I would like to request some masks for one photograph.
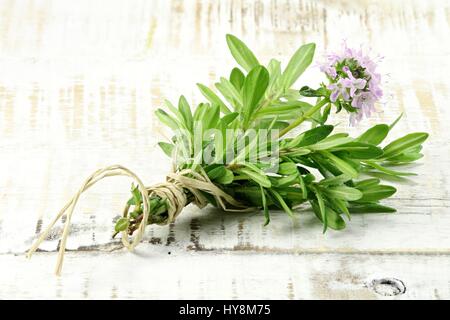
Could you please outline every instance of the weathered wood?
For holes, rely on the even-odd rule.
[[[278,254],[246,252],[240,253],[222,253],[212,252],[191,254],[172,248],[169,255],[166,248],[157,249],[153,246],[143,245],[133,254],[123,251],[106,254],[93,252],[72,252],[66,255],[67,264],[63,277],[54,277],[48,261],[53,262],[53,254],[40,254],[29,261],[21,256],[17,257],[10,255],[0,256],[0,265],[15,266],[0,274],[0,298],[25,298],[122,299],[126,298],[159,299],[365,299],[448,299],[450,295],[450,274],[444,271],[450,269],[450,257],[435,255],[426,256],[411,254],[402,255],[330,254]],[[378,280],[387,284],[376,284]]]
[[[8,272],[0,272],[0,297],[68,297],[241,298],[380,298],[363,285],[377,277],[394,277],[404,281],[407,288],[401,298],[449,298],[450,210],[450,146],[446,127],[450,119],[448,74],[450,53],[448,40],[450,12],[449,1],[339,1],[327,2],[307,0],[291,1],[108,1],[108,7],[100,1],[78,1],[74,3],[43,1],[0,1],[0,268],[8,264]],[[10,253],[21,254],[88,175],[99,167],[119,163],[133,169],[149,184],[163,180],[171,165],[155,144],[165,136],[164,129],[152,115],[165,96],[174,102],[182,92],[194,104],[201,99],[194,83],[212,84],[234,65],[223,37],[229,31],[246,40],[262,63],[275,56],[285,62],[302,42],[317,42],[317,59],[328,49],[336,48],[344,37],[353,45],[364,43],[385,56],[383,67],[386,103],[374,117],[349,130],[355,135],[380,120],[389,123],[403,110],[406,114],[393,133],[393,139],[411,130],[429,131],[431,136],[424,149],[425,156],[414,169],[419,175],[395,184],[401,187],[395,197],[385,203],[398,208],[398,214],[354,216],[345,231],[323,233],[311,212],[300,210],[293,221],[281,212],[273,212],[271,225],[263,228],[261,214],[225,214],[211,208],[201,211],[191,205],[171,227],[150,227],[139,255],[110,251],[119,248],[110,238],[113,223],[129,193],[130,181],[122,178],[111,178],[94,187],[83,197],[75,215],[67,248],[80,251],[69,255],[63,279],[51,278],[56,254],[38,254],[28,263]],[[150,278],[139,284],[143,273],[151,267],[155,272],[175,274],[163,292]],[[322,79],[317,69],[310,68],[298,85],[316,83]],[[41,249],[54,251],[58,244],[60,225]],[[124,285],[125,269],[140,264],[136,280]],[[347,123],[346,114],[333,116],[343,127]],[[176,265],[188,263],[193,267],[178,271]],[[108,265],[110,272],[95,268],[99,265]],[[253,275],[239,270],[254,270]],[[266,273],[276,268],[282,272]]]

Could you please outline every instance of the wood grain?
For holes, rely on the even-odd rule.
[[[56,278],[48,267],[49,260],[53,260],[53,254],[39,254],[30,261],[10,255],[2,258],[2,262],[15,268],[8,274],[0,273],[1,288],[2,297],[19,298],[94,299],[128,299],[132,298],[151,299],[414,299],[444,299],[449,296],[449,274],[442,271],[450,269],[450,260],[448,256],[334,254],[270,255],[266,253],[258,254],[253,252],[223,253],[212,252],[192,254],[172,249],[169,255],[167,251],[145,245],[132,254],[127,252],[117,253],[79,252],[69,253],[66,258],[68,264],[77,267],[66,268],[63,276]],[[398,279],[407,287],[404,293],[391,296],[383,295],[396,291],[372,285],[374,281],[387,278]],[[148,276],[157,273],[158,277]]]
[[[448,42],[450,11],[449,1],[248,1],[107,1],[79,1],[72,3],[49,1],[14,1],[0,0],[0,234],[0,298],[140,298],[386,298],[366,286],[371,280],[386,277],[399,278],[408,289],[394,298],[449,299],[450,211],[450,147],[447,128],[450,119],[448,75],[450,71],[450,46]],[[138,254],[123,253],[119,244],[110,240],[113,222],[128,196],[130,180],[113,177],[94,187],[83,197],[75,215],[67,248],[78,251],[70,254],[61,279],[50,276],[56,258],[54,253],[39,254],[27,263],[21,254],[90,173],[100,167],[118,162],[134,170],[149,184],[162,181],[171,165],[155,144],[168,135],[152,115],[166,97],[174,102],[183,93],[193,105],[201,99],[194,83],[213,84],[219,76],[227,75],[234,63],[227,50],[224,35],[231,32],[244,39],[263,63],[274,57],[286,62],[301,43],[317,42],[316,61],[327,50],[337,48],[343,39],[354,45],[362,44],[385,56],[383,64],[386,98],[376,115],[355,128],[344,128],[355,134],[378,122],[391,122],[403,110],[406,114],[393,133],[393,139],[409,131],[429,131],[431,136],[425,147],[425,157],[413,169],[420,175],[404,181],[393,181],[400,189],[394,198],[386,202],[399,210],[395,215],[355,215],[345,231],[322,234],[320,226],[309,211],[301,208],[292,221],[281,212],[274,213],[271,225],[264,228],[261,214],[225,214],[210,208],[202,210],[189,206],[175,223],[167,227],[150,227]],[[151,283],[137,281],[147,268],[174,275],[164,291],[157,290],[159,282]],[[298,85],[318,83],[322,77],[316,68],[309,68]],[[47,251],[56,250],[61,229],[60,224],[41,248]],[[123,282],[122,271],[135,264],[141,266],[135,281]],[[110,266],[109,271],[94,270],[99,263]],[[345,127],[347,120],[343,114],[334,118]],[[176,268],[181,262],[192,266],[184,271]],[[238,270],[256,270],[253,275]]]

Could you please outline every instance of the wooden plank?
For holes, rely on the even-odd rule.
[[[426,204],[420,204],[424,200],[398,199],[388,204],[401,208],[401,213],[394,214],[354,215],[344,231],[329,231],[324,236],[321,232],[321,225],[310,210],[298,212],[293,220],[284,213],[277,211],[272,213],[271,223],[264,228],[262,213],[258,212],[249,214],[223,213],[214,208],[199,210],[195,207],[188,207],[175,223],[169,226],[152,226],[147,228],[147,232],[143,242],[149,242],[157,246],[174,246],[190,250],[244,250],[268,252],[290,252],[294,253],[315,252],[343,252],[347,253],[364,252],[378,253],[382,252],[393,253],[450,254],[450,219],[447,206],[442,205],[440,201],[433,201],[426,200]],[[113,227],[112,216],[104,210],[79,214],[74,219],[68,248],[72,250],[108,250],[119,245],[118,241],[112,241],[111,236]],[[1,236],[6,240],[1,247],[2,251],[20,253],[30,246],[36,228],[40,229],[48,223],[49,219],[43,219],[39,225],[26,224],[29,234],[24,241],[20,242],[23,238],[23,233],[15,234],[13,228],[6,228]],[[63,226],[60,222],[51,234],[51,240],[44,243],[41,248],[47,251],[56,251]],[[6,226],[17,224],[17,219],[9,220]]]
[[[109,1],[107,7],[100,1],[82,0],[72,4],[45,0],[0,1],[0,170],[0,265],[8,265],[8,273],[0,273],[0,297],[119,297],[251,298],[256,297],[305,298],[379,298],[362,284],[368,279],[378,277],[397,277],[406,283],[407,292],[397,298],[449,298],[448,259],[450,251],[450,185],[449,181],[450,147],[446,128],[450,119],[448,74],[450,53],[448,38],[450,5],[446,0],[420,1],[340,1],[326,2],[309,0],[287,1],[167,1]],[[396,215],[355,215],[345,231],[323,233],[311,213],[301,208],[292,221],[281,212],[274,212],[270,226],[263,228],[261,214],[223,214],[211,208],[200,211],[191,205],[171,227],[149,227],[139,256],[123,252],[107,253],[119,247],[110,238],[113,218],[117,216],[130,191],[129,179],[112,178],[93,188],[84,196],[76,213],[67,248],[80,251],[69,255],[65,276],[59,280],[48,276],[53,266],[55,254],[38,254],[29,264],[10,253],[21,254],[88,175],[100,167],[119,162],[136,171],[147,184],[163,181],[171,166],[155,144],[168,134],[152,115],[165,96],[173,101],[183,92],[193,105],[201,100],[195,82],[211,85],[234,65],[223,38],[228,31],[242,37],[264,63],[273,56],[285,62],[301,43],[317,41],[317,60],[325,51],[337,48],[344,37],[353,45],[365,44],[385,56],[381,71],[385,76],[385,103],[374,116],[356,128],[346,128],[347,118],[344,112],[333,117],[354,135],[379,122],[391,122],[403,110],[407,114],[393,133],[393,139],[409,131],[429,131],[431,136],[424,149],[425,157],[412,169],[420,175],[394,184],[400,188],[395,197],[386,203],[399,209]],[[175,276],[163,293],[148,279],[135,289],[136,280],[127,285],[122,271],[139,261],[143,272],[149,267],[162,274],[167,266]],[[317,69],[312,68],[303,75],[300,85],[317,83],[323,80]],[[54,251],[58,244],[60,225],[41,249]],[[186,262],[195,270],[193,274],[175,267]],[[94,270],[104,262],[111,266],[111,273]],[[264,265],[283,271],[279,274],[267,274]],[[48,290],[37,290],[45,286],[45,279],[52,279]],[[256,269],[256,276],[239,271]],[[36,287],[28,285],[34,277],[38,278]]]
[[[67,254],[66,268],[62,277],[54,277],[48,265],[50,254],[41,254],[28,261],[21,256],[0,255],[0,264],[14,267],[0,274],[0,298],[85,299],[245,299],[425,299],[450,299],[450,274],[442,271],[450,269],[450,258],[446,256],[396,255],[326,254],[305,255],[257,253],[198,253],[192,254],[172,249],[170,255],[164,250],[150,250],[146,244],[133,255],[123,251],[105,254],[76,252]]]

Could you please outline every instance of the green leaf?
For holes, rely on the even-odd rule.
[[[331,110],[331,103],[330,103],[328,104],[327,104],[325,108],[323,110],[321,118],[321,124],[324,124],[327,120],[330,114]]]
[[[274,196],[276,200],[285,212],[291,217],[293,217],[293,213],[280,194],[276,191],[272,189],[267,190]]]
[[[415,132],[417,133],[412,133],[405,136],[394,141],[389,144],[383,149],[384,153],[383,158],[388,159],[395,156],[399,155],[408,149],[419,145],[423,143],[428,137],[428,133],[420,132]]]
[[[300,112],[304,110],[312,108],[312,105],[306,102],[302,101],[289,101],[284,103],[276,103],[266,106],[258,111],[258,115],[263,115],[265,116],[270,115],[274,115],[279,116],[283,111],[287,115],[289,120],[293,120],[292,119],[294,115],[293,112]]]
[[[417,175],[416,173],[404,172],[389,169],[374,162],[370,161],[366,161],[365,164],[377,170],[392,176],[413,176]]]
[[[327,217],[328,223],[328,227],[329,227],[334,230],[341,230],[345,228],[346,224],[342,217],[340,215],[330,208],[327,207],[326,210]]]
[[[284,162],[280,164],[278,169],[278,173],[282,175],[294,175],[298,173],[297,165],[293,162]]]
[[[311,150],[303,148],[296,148],[292,149],[288,152],[286,154],[292,157],[300,156],[305,155],[311,153]]]
[[[374,203],[370,203],[366,204],[351,204],[348,209],[350,210],[348,211],[354,214],[375,213],[392,213],[396,212],[396,209],[391,207],[386,206]]]
[[[384,124],[378,124],[369,129],[357,138],[354,140],[361,142],[372,144],[376,146],[377,145],[381,143],[386,137],[390,130],[388,125]]]
[[[336,135],[329,136],[323,140],[315,144],[308,146],[311,150],[325,150],[352,142],[353,138],[349,137],[345,134],[334,134]]]
[[[297,183],[298,179],[298,177],[295,173],[294,175],[291,175],[279,178],[275,178],[271,179],[273,181],[272,185],[278,187],[284,187],[289,186],[295,183]]]
[[[387,161],[394,163],[407,163],[416,161],[422,158],[423,156],[424,155],[420,153],[416,153],[412,152],[413,153],[404,153],[400,155],[393,157],[389,158],[389,160]]]
[[[351,220],[351,216],[348,208],[347,207],[347,202],[344,200],[333,198],[328,200],[336,207],[335,209],[345,214],[349,220]]]
[[[132,193],[135,205],[141,203],[142,201],[142,195],[138,187],[136,186],[137,187],[132,187]]]
[[[327,95],[327,90],[321,87],[322,88],[317,89],[313,89],[308,86],[303,86],[299,91],[300,95],[304,96],[305,97],[326,97]]]
[[[325,204],[321,194],[317,189],[315,189],[315,193],[317,200],[321,217],[321,221],[323,222],[323,233],[325,233],[327,228],[328,224],[327,214]]]
[[[131,191],[132,195],[132,198],[128,200],[127,204],[132,205],[139,205],[142,201],[142,196],[140,191],[138,187],[133,184],[132,185]]]
[[[353,166],[342,159],[327,151],[322,151],[323,155],[325,155],[328,159],[332,161],[333,163],[342,173],[347,175],[353,178],[355,178],[358,176],[358,172]]]
[[[258,141],[259,141],[257,136],[249,135],[250,134],[245,134],[240,137],[236,143],[237,146],[245,146],[241,148],[233,161],[236,163],[242,163],[248,160],[248,155],[256,155],[252,152],[256,152],[258,147]],[[250,162],[246,162],[245,165],[255,171],[260,172],[265,175],[260,169],[260,168]]]
[[[340,199],[350,201],[354,201],[360,199],[363,195],[363,193],[359,190],[355,188],[353,188],[346,186],[342,185],[340,186],[330,187],[324,190],[326,192],[328,196],[333,197],[337,199]]]
[[[209,178],[212,180],[216,179],[225,174],[225,172],[226,168],[222,165],[212,165],[214,166],[213,168],[209,170],[207,169],[205,170]]]
[[[311,63],[314,55],[315,47],[315,43],[310,43],[300,47],[294,54],[290,60],[287,66],[282,75],[281,82],[283,88],[286,89],[290,88],[295,82]]]
[[[179,129],[179,126],[176,120],[175,120],[170,116],[163,110],[161,109],[157,109],[155,112],[156,115],[160,121],[169,127],[174,131]]]
[[[255,182],[262,186],[266,188],[270,188],[271,187],[271,183],[269,179],[266,175],[260,173],[249,168],[241,168],[236,170],[238,171],[238,172],[246,175]]]
[[[215,179],[215,182],[226,185],[232,183],[234,179],[234,175],[232,171],[228,169],[225,169],[225,174]]]
[[[211,170],[207,170],[207,174],[210,179],[213,180],[218,183],[223,184],[228,184],[232,182],[234,178],[234,174],[231,170],[227,169],[222,165],[212,165],[215,166]]]
[[[245,80],[245,76],[239,68],[233,68],[230,75],[229,80],[238,91],[240,91],[243,85]]]
[[[403,111],[396,119],[393,123],[389,125],[389,130],[392,130],[394,127],[399,121],[402,117],[403,115]]]
[[[157,198],[157,199],[154,198],[150,200],[150,204],[149,207],[152,213],[152,216],[156,216],[162,214],[162,213],[166,213],[168,208],[167,203],[167,199],[164,198],[164,199]]]
[[[255,126],[253,127],[256,129],[267,129],[267,131],[269,131],[273,129],[277,129],[279,130],[283,129],[289,125],[289,123],[284,121],[276,121],[276,118],[272,119],[263,119],[257,122]]]
[[[271,80],[276,77],[281,76],[281,62],[275,59],[271,59],[268,64],[268,66],[267,68],[269,72]]]
[[[344,229],[346,225],[345,222],[340,215],[330,208],[329,207],[325,207],[326,214],[327,218],[327,226],[335,230],[340,230]],[[316,201],[311,201],[311,203],[313,210],[318,219],[323,222],[322,219],[320,209]]]
[[[342,100],[336,100],[341,102],[339,103],[341,108],[343,107],[344,109],[350,113],[355,112],[359,111],[358,110],[358,109],[353,107],[350,103]]]
[[[174,145],[169,143],[163,142],[158,142],[159,147],[160,147],[167,156],[172,157],[172,153],[174,148]]]
[[[308,193],[306,186],[306,184],[304,179],[300,174],[298,177],[300,186],[302,193],[302,197],[303,199],[307,199]]]
[[[226,40],[231,53],[235,60],[240,65],[248,72],[259,64],[259,63],[255,56],[247,46],[240,40],[236,37],[230,34],[226,34]]]
[[[325,126],[320,126],[306,131],[296,137],[285,146],[288,148],[308,146],[314,144],[324,139],[331,133],[335,126],[329,125],[323,125]]]
[[[165,99],[164,102],[165,107],[176,116],[176,119],[174,120],[178,120],[177,123],[179,122],[184,124],[184,119],[182,115],[178,109],[176,108],[175,107],[169,100]]]
[[[240,114],[236,112],[232,112],[222,117],[220,120],[221,125],[225,128],[236,119],[236,117]]]
[[[346,156],[346,157],[354,159],[372,159],[377,158],[383,155],[383,150],[371,144],[359,142],[350,142],[330,149],[330,151],[334,152],[338,151]]]
[[[182,95],[181,97],[180,95],[178,107],[180,113],[183,118],[187,128],[192,131],[193,125],[193,117],[191,111],[191,109],[185,97]]]
[[[225,104],[212,90],[202,84],[198,83],[197,84],[198,88],[205,98],[213,104],[216,104],[220,106],[220,110],[224,113],[226,114],[231,112],[227,106]]]
[[[373,186],[369,188],[365,188],[361,190],[363,194],[363,195],[359,200],[358,198],[358,202],[364,202],[377,201],[382,199],[387,198],[394,194],[396,192],[396,188],[393,187],[388,185],[376,185],[378,186]]]
[[[123,218],[118,219],[115,225],[115,231],[117,232],[126,231],[129,225],[129,220],[127,218],[121,217]]]
[[[202,103],[200,103],[197,107],[194,113],[193,117],[194,123],[198,122],[202,122],[202,120],[205,114],[208,107],[208,104]]]
[[[214,104],[215,105],[210,106],[207,111],[203,118],[203,124],[204,130],[206,130],[212,128],[216,128],[219,120],[220,118],[220,109],[218,105]]]
[[[215,84],[216,87],[219,91],[230,104],[234,107],[236,111],[240,109],[242,106],[242,99],[241,95],[233,85],[230,81],[225,78],[221,77],[220,82]]]
[[[261,186],[260,185],[261,194],[261,198],[263,210],[264,211],[265,221],[264,226],[268,225],[270,222],[270,216],[267,203],[265,192],[263,187]]]
[[[340,185],[352,179],[351,178],[351,177],[344,175],[346,174],[340,174],[342,175],[330,177],[322,180],[319,183],[319,185],[324,186]]]
[[[136,205],[136,203],[134,197],[133,197],[131,198],[127,201],[128,206],[129,205]]]
[[[252,116],[259,102],[264,95],[266,89],[268,85],[269,75],[266,69],[262,66],[257,66],[251,70],[245,80],[243,86],[243,109],[244,119],[247,120]]]
[[[269,94],[272,93],[278,94],[280,90],[279,86],[281,75],[281,62],[275,59],[271,59],[269,62],[268,67],[267,67],[270,77],[268,89]]]
[[[359,181],[354,183],[355,187],[359,189],[369,188],[377,185],[380,183],[380,179],[374,178],[369,178],[371,179],[367,179]]]
[[[315,181],[315,176],[313,174],[309,173],[305,175],[304,175],[303,179],[304,179],[305,184],[309,184],[314,181]]]
[[[135,209],[135,211],[131,211],[129,214],[129,217],[135,219],[137,219],[142,212],[141,211],[141,210],[136,211]]]

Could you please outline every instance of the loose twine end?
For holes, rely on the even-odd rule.
[[[184,190],[188,190],[194,197],[194,203],[200,208],[206,206],[208,202],[202,192],[206,192],[213,195],[219,207],[226,211],[248,212],[255,209],[245,206],[211,182],[205,172],[197,172],[191,169],[187,169],[177,172],[172,173],[167,176],[167,182],[154,185],[155,186],[146,187],[138,176],[130,170],[120,165],[112,165],[96,171],[90,176],[85,181],[80,188],[59,212],[30,248],[26,254],[26,258],[30,259],[33,254],[47,237],[56,222],[66,215],[66,219],[61,239],[55,271],[56,276],[61,275],[68,235],[70,230],[71,219],[76,205],[81,195],[92,186],[99,181],[107,177],[118,176],[128,176],[135,180],[143,200],[143,217],[139,224],[136,234],[131,242],[127,233],[127,230],[121,231],[122,236],[121,239],[123,244],[129,251],[133,251],[134,249],[142,240],[151,210],[149,203],[149,196],[156,195],[162,198],[166,198],[168,203],[168,217],[163,224],[167,224],[173,222],[187,203],[187,197]],[[127,206],[124,215],[128,214]],[[232,208],[227,207],[231,204]]]

